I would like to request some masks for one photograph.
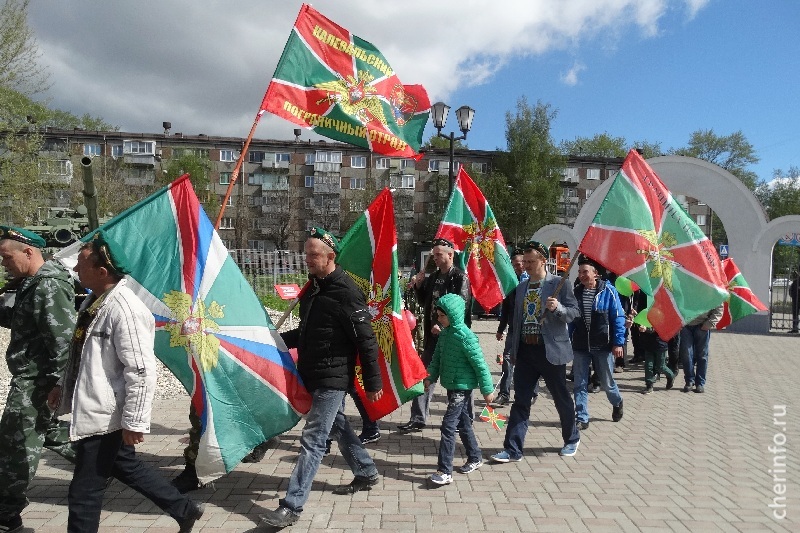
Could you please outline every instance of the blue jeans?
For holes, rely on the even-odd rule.
[[[511,335],[507,335],[505,341],[503,353],[502,372],[502,376],[498,388],[498,394],[507,397],[505,398],[510,398],[511,386],[512,386],[514,366],[511,363],[510,356],[511,342],[512,338]]]
[[[113,476],[145,496],[176,520],[186,519],[189,509],[189,498],[181,493],[161,476],[158,471],[136,457],[134,446],[123,444],[122,429],[107,434],[91,436],[75,442],[76,459],[75,468],[68,492],[68,503],[69,509],[67,529],[68,533],[96,533],[99,528],[102,503],[108,479]]]
[[[280,506],[287,508],[295,514],[300,514],[309,496],[313,480],[320,465],[326,449],[326,441],[329,437],[337,441],[340,452],[355,476],[371,478],[378,474],[376,466],[350,425],[344,413],[343,406],[345,391],[325,388],[319,388],[312,392],[312,404],[300,437],[300,453],[294,469],[290,477],[286,497],[280,500]]]
[[[589,422],[588,401],[588,388],[590,363],[592,361],[602,388],[606,393],[608,401],[615,407],[623,401],[613,375],[613,371],[615,363],[613,355],[610,351],[574,351],[574,360],[573,364],[575,411],[576,417],[579,422]]]
[[[560,420],[564,444],[576,443],[580,438],[579,430],[575,418],[575,409],[573,399],[566,385],[566,365],[554,365],[547,360],[544,346],[520,344],[514,369],[514,380],[515,398],[510,410],[504,443],[504,448],[514,460],[522,457],[525,437],[527,433],[531,407],[535,387],[540,377],[544,378],[545,383],[553,398]]]
[[[426,424],[429,414],[430,403],[436,387],[436,383],[431,383],[427,390],[421,395],[417,396],[410,401],[411,406],[410,411],[410,422]],[[425,346],[421,355],[421,359],[426,369],[431,363],[436,344],[438,340],[438,335],[434,335],[430,332],[425,335]]]
[[[702,330],[702,324],[695,326],[684,326],[680,333],[680,350],[686,385],[694,385],[705,386],[709,351],[710,330]]]
[[[473,430],[473,417],[472,413],[473,397],[473,391],[455,390],[447,390],[448,403],[441,425],[441,439],[438,458],[438,470],[447,474],[452,474],[454,453],[455,453],[455,432],[458,431],[467,454],[468,462],[479,462],[482,458],[482,453]]]

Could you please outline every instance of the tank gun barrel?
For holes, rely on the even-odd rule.
[[[91,232],[99,227],[99,223],[97,211],[97,192],[93,181],[92,164],[92,157],[84,156],[81,160],[81,164],[83,168],[83,182],[84,186],[83,190],[84,202],[86,206],[89,229]]]

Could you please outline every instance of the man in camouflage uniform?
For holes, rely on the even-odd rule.
[[[44,260],[41,249],[46,243],[40,236],[22,229],[0,226],[0,263],[18,286],[13,306],[0,306],[0,326],[11,329],[10,340],[6,355],[6,362],[12,378],[4,411],[0,420],[0,532],[16,531],[22,528],[20,513],[28,503],[26,495],[27,488],[37,469],[43,445],[71,460],[75,457],[68,436],[68,424],[59,424],[53,417],[47,405],[47,396],[60,377],[66,364],[75,321],[73,280],[67,270],[57,262]]]

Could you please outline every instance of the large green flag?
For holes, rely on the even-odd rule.
[[[646,317],[662,339],[672,338],[684,324],[718,306],[727,299],[726,278],[719,258],[712,244],[676,201],[652,169],[636,151],[631,150],[614,180],[603,202],[579,247],[580,251],[616,274],[627,277],[654,299]]]
[[[283,53],[263,100],[260,113],[268,111],[301,126],[308,127],[321,135],[369,149],[374,152],[386,155],[418,158],[424,127],[428,120],[430,104],[426,91],[421,85],[403,85],[382,54],[370,43],[361,39],[325,17],[305,3],[301,9]]]

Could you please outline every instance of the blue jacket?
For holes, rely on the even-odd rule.
[[[542,316],[541,332],[545,343],[545,352],[548,361],[555,365],[565,365],[573,359],[573,352],[569,337],[568,324],[579,315],[579,309],[572,289],[565,282],[556,296],[559,305],[554,312],[545,311]],[[512,338],[511,350],[512,364],[515,364],[520,342],[520,333],[522,329],[524,300],[527,294],[530,279],[520,282],[515,291],[514,313],[510,320],[509,333]],[[542,281],[541,288],[541,300],[544,304],[548,297],[553,296],[556,288],[560,284],[561,278],[548,273]]]
[[[584,287],[581,283],[574,290],[575,295],[581,315],[573,321],[570,326],[573,349],[579,351],[608,351],[614,346],[625,346],[625,314],[622,308],[619,296],[615,288],[604,280],[598,280],[597,291],[592,308],[590,332],[587,328],[582,303]]]

